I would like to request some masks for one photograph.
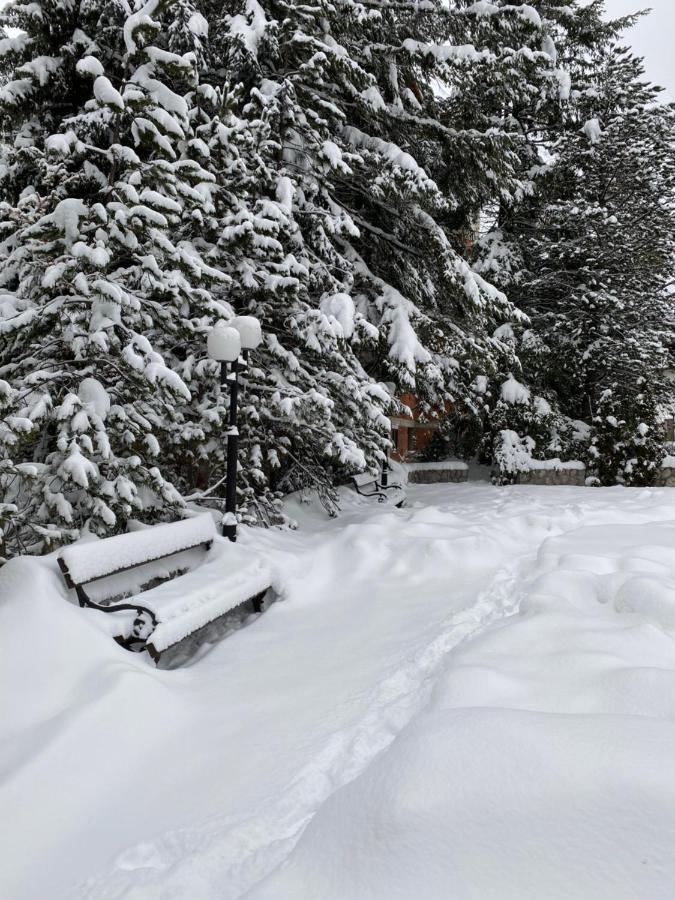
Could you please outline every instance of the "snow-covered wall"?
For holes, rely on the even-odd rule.
[[[662,461],[660,470],[656,473],[655,485],[659,487],[675,487],[675,456],[666,456]]]
[[[518,476],[518,483],[536,485],[559,485],[584,486],[586,475],[585,466],[580,462],[575,462],[562,463],[558,460],[548,460],[544,461],[533,461],[532,466],[528,472],[521,472]]]
[[[468,465],[464,462],[452,460],[453,461],[445,461],[422,463],[411,463],[406,466],[408,482],[416,484],[449,483],[459,483],[468,481]]]

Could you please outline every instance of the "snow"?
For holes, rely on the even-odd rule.
[[[188,28],[193,35],[197,37],[208,37],[208,22],[201,13],[194,11],[188,20]]]
[[[541,45],[542,52],[549,56],[554,65],[557,62],[558,54],[555,43],[550,35],[546,35],[542,38]]]
[[[419,176],[423,182],[432,184],[423,168],[419,166],[414,158],[394,143],[385,141],[375,136],[369,135],[354,126],[345,126],[342,131],[344,139],[354,147],[362,147],[380,155],[391,165]]]
[[[210,554],[210,558],[192,572],[167,582],[140,595],[138,600],[157,614],[159,623],[152,634],[150,642],[155,649],[160,652],[249,599],[267,590],[271,585],[271,576],[269,568],[260,558],[249,554],[229,541],[219,541]]]
[[[428,471],[451,470],[463,471],[469,468],[467,463],[457,460],[445,460],[440,461],[409,463],[405,464],[406,471]]]
[[[43,56],[37,56],[23,64],[16,70],[18,74],[25,75],[30,75],[39,85],[43,86],[47,85],[50,79],[49,76],[60,68],[63,62],[62,57]]]
[[[244,46],[251,55],[256,56],[259,43],[264,34],[267,22],[264,10],[256,0],[246,0],[243,14],[239,14],[229,17],[229,29],[232,34],[240,38]]]
[[[472,387],[476,392],[480,394],[484,394],[487,392],[489,381],[487,376],[482,375],[478,375],[474,380]]]
[[[558,458],[543,460],[535,459],[531,460],[529,466],[530,470],[585,470],[585,463],[576,460],[566,461],[562,461]]]
[[[67,243],[72,244],[79,236],[79,219],[88,215],[88,209],[81,199],[73,198],[67,198],[58,203],[52,215],[52,219],[59,230],[63,232]]]
[[[437,44],[421,42],[407,37],[402,43],[402,48],[412,55],[421,54],[425,56],[430,56],[440,62],[455,61],[465,62],[469,61],[473,62],[488,61],[494,58],[488,49],[479,51],[471,44],[463,45]]]
[[[558,83],[558,89],[559,99],[563,102],[567,102],[570,98],[572,87],[571,77],[568,71],[564,69],[557,69],[555,73]]]
[[[580,420],[572,420],[571,424],[573,427],[573,439],[582,443],[589,442],[592,431],[591,426]]]
[[[336,143],[329,140],[323,142],[321,150],[321,155],[325,157],[333,168],[337,168],[343,165],[342,156],[342,152]]]
[[[73,440],[70,445],[68,456],[63,461],[58,469],[58,473],[65,481],[69,480],[78,485],[86,489],[90,487],[90,479],[97,480],[99,473],[96,464],[82,454],[80,447],[76,440]]]
[[[494,339],[506,342],[515,340],[515,336],[512,325],[509,323],[505,323],[496,329],[493,334]]]
[[[382,304],[383,310],[381,322],[389,327],[388,339],[390,344],[389,355],[400,362],[411,372],[416,372],[418,363],[431,363],[431,355],[421,342],[411,322],[411,317],[418,312],[412,303],[404,298],[395,288],[383,284],[379,286],[382,292]]]
[[[539,416],[544,417],[552,413],[552,407],[545,398],[541,397],[535,397],[533,403],[535,410]]]
[[[371,85],[370,87],[360,93],[361,99],[375,112],[381,111],[386,109],[386,104],[379,90],[375,85]]]
[[[478,0],[467,8],[467,12],[479,16],[489,16],[499,12],[499,7],[487,0]]]
[[[514,474],[521,472],[538,471],[585,470],[585,464],[577,460],[562,461],[558,458],[546,459],[531,458],[535,447],[535,442],[528,436],[522,437],[514,431],[506,429],[501,431],[499,440],[496,446],[495,461],[500,472]],[[538,413],[542,414],[541,408]]]
[[[539,14],[535,8],[527,4],[523,4],[517,7],[518,13],[521,17],[537,28],[542,28],[542,21]]]
[[[661,489],[462,485],[411,486],[406,509],[365,503],[345,489],[342,518],[329,521],[316,503],[287,502],[298,530],[241,528],[237,549],[266,560],[284,598],[183,670],[157,671],[145,656],[126,653],[112,641],[100,614],[70,604],[54,556],[14,559],[0,570],[0,654],[3,684],[0,807],[11,826],[3,836],[3,894],[8,897],[133,897],[256,898],[520,900],[524,894],[554,900],[576,897],[597,900],[670,900],[673,885],[675,705],[675,557],[675,493]]]
[[[153,24],[152,15],[158,10],[161,0],[149,0],[144,5],[133,14],[128,17],[124,26],[124,39],[127,53],[131,55],[136,53],[139,50],[135,40],[135,34],[138,29],[145,27],[152,28]]]
[[[295,190],[293,183],[286,175],[279,178],[276,191],[276,198],[280,208],[289,215],[292,213]]]
[[[98,416],[104,422],[110,409],[111,402],[110,397],[104,386],[97,379],[89,377],[82,380],[78,389],[78,395],[83,405]]]
[[[582,130],[591,144],[597,143],[600,139],[602,135],[602,129],[599,120],[596,118],[592,118],[585,123]]]
[[[89,543],[78,543],[63,550],[61,555],[74,582],[83,583],[107,575],[116,570],[152,560],[212,540],[216,536],[213,521],[208,512],[200,515],[173,523],[156,525],[145,530],[115,536],[93,546]]]
[[[512,405],[523,404],[527,404],[530,399],[530,393],[528,389],[516,380],[511,373],[508,378],[501,386],[501,399]]]
[[[93,78],[97,78],[104,75],[104,68],[100,61],[95,57],[89,55],[84,57],[77,62],[76,67],[77,72],[82,75],[88,75]]]
[[[499,438],[495,448],[494,460],[501,473],[516,473],[530,470],[532,461],[531,454],[533,447],[533,442],[531,438],[521,436],[513,430],[505,429],[500,431]]]
[[[338,293],[323,298],[320,303],[320,309],[329,319],[333,323],[337,326],[337,336],[349,339],[353,336],[354,329],[355,307],[353,299],[348,295],[344,293]]]
[[[62,134],[61,133],[50,135],[45,142],[45,146],[47,150],[64,155],[71,153],[78,142],[78,138],[71,129]]]

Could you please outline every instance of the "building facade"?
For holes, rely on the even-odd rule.
[[[433,411],[425,416],[422,422],[421,405],[419,399],[411,393],[404,393],[397,398],[410,410],[410,414],[399,414],[391,418],[392,428],[391,436],[394,447],[391,453],[392,458],[400,462],[413,461],[427,446],[432,439],[442,420],[452,408],[450,404],[446,404],[445,411]]]

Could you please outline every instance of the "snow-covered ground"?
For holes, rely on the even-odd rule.
[[[410,506],[399,511],[347,495],[345,515],[330,522],[315,508],[294,506],[299,531],[244,531],[242,544],[265,555],[284,594],[282,601],[184,670],[156,671],[145,657],[128,654],[109,639],[94,613],[69,605],[53,559],[13,561],[0,571],[0,781],[2,897],[11,900],[78,898],[268,898],[272,900],[558,900],[672,900],[675,879],[675,491],[466,485],[410,486]]]

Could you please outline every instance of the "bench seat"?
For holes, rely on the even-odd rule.
[[[210,551],[205,562],[193,571],[142,593],[137,599],[155,613],[158,622],[147,645],[148,652],[155,658],[165,650],[249,600],[262,594],[271,586],[271,572],[263,560],[233,543],[218,542]]]

